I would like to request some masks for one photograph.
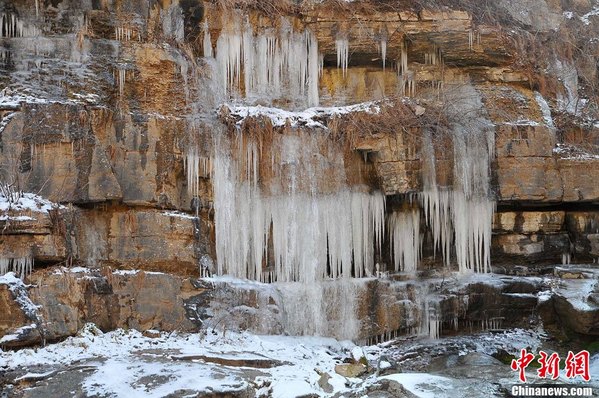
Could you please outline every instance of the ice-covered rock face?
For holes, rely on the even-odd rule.
[[[594,9],[560,10],[542,1],[535,15],[506,0],[492,4],[495,21],[486,21],[478,8],[434,10],[387,9],[377,2],[309,3],[279,13],[253,9],[231,9],[197,1],[128,2],[37,2],[20,0],[0,7],[0,178],[17,175],[22,190],[38,193],[56,202],[76,204],[61,218],[24,219],[30,214],[8,214],[0,222],[13,228],[3,236],[0,271],[28,271],[33,260],[42,265],[73,261],[94,266],[135,267],[188,275],[227,274],[275,284],[280,291],[282,320],[276,322],[284,332],[330,334],[354,338],[366,317],[358,297],[368,293],[367,278],[397,273],[408,279],[446,267],[466,273],[490,271],[492,264],[522,262],[592,261],[598,256],[596,232],[579,227],[580,218],[594,219],[594,207],[575,214],[561,203],[596,202],[599,196],[592,118],[580,135],[572,133],[559,111],[583,121],[592,105],[593,57],[586,57],[585,69],[573,47],[546,44],[562,37],[551,30],[582,28],[592,33]],[[374,335],[402,331],[437,336],[447,311],[433,299],[396,311],[416,321],[367,333]],[[503,215],[495,237],[492,232],[496,200]],[[546,202],[559,208],[526,210],[511,208],[523,203],[533,207]],[[543,42],[533,42],[527,28],[542,36]],[[587,54],[593,54],[593,41],[581,46]],[[561,211],[552,223],[542,219]],[[552,53],[545,63],[542,48]]]

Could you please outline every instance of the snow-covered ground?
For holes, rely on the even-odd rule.
[[[174,392],[187,390],[191,393],[205,392],[234,391],[253,389],[263,396],[283,397],[307,394],[323,394],[317,383],[321,374],[326,373],[330,375],[329,384],[337,391],[345,391],[347,380],[333,371],[340,358],[345,358],[354,346],[351,342],[340,342],[333,339],[313,337],[261,336],[242,333],[218,332],[203,334],[161,334],[155,338],[144,337],[140,332],[120,330],[104,334],[92,325],[87,325],[78,336],[43,348],[0,352],[0,369],[22,371],[19,380],[42,378],[49,374],[54,378],[76,365],[84,365],[93,371],[81,378],[79,385],[83,393],[90,395],[125,397],[162,397]]]
[[[217,332],[209,331],[205,335],[150,332],[147,337],[136,331],[118,330],[104,334],[92,325],[87,325],[78,336],[41,348],[12,351],[0,351],[0,383],[10,381],[5,390],[24,397],[45,396],[155,397],[174,396],[181,397],[223,392],[260,397],[331,396],[362,397],[380,389],[382,381],[393,381],[395,390],[389,392],[406,390],[419,397],[454,397],[457,391],[463,391],[473,397],[492,396],[502,386],[516,383],[517,375],[506,365],[487,354],[502,349],[512,353],[525,346],[535,349],[541,343],[542,333],[520,330],[457,337],[434,341],[408,338],[375,346],[359,347],[350,342],[318,337],[260,336],[246,333]],[[336,365],[358,359],[363,352],[371,366],[370,372],[358,378],[346,378],[335,372]],[[594,356],[591,368],[593,380],[599,379],[599,356]],[[417,369],[421,361],[423,369]]]

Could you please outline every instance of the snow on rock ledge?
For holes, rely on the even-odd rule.
[[[589,152],[583,148],[574,145],[568,144],[564,144],[558,143],[556,147],[553,150],[553,154],[558,155],[561,159],[578,160],[599,160],[599,155]]]
[[[228,110],[229,114],[236,119],[239,125],[245,118],[263,116],[269,118],[273,126],[278,127],[286,125],[288,122],[292,127],[301,126],[305,126],[315,128],[326,128],[326,126],[322,123],[324,119],[334,116],[343,115],[356,112],[366,112],[375,114],[380,112],[380,102],[365,102],[363,103],[338,107],[315,107],[309,108],[303,111],[289,111],[278,108],[259,106],[253,106],[233,105],[225,104],[221,106],[221,112]]]
[[[28,211],[44,213],[56,208],[63,208],[65,207],[45,199],[38,195],[31,193],[13,194],[14,198],[10,198],[1,193],[0,194],[0,212],[17,211]]]

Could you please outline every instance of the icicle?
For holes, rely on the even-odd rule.
[[[433,248],[441,250],[445,264],[449,263],[452,238],[460,273],[488,272],[490,268],[490,254],[493,216],[495,209],[495,202],[489,196],[490,176],[489,165],[494,153],[494,134],[492,129],[485,130],[482,126],[476,125],[469,128],[455,126],[452,131],[454,170],[454,185],[452,190],[437,187],[434,161],[435,156],[430,135],[427,131],[423,136],[422,152],[423,166],[423,191],[420,195],[422,206],[425,212],[425,222],[430,226],[433,237]],[[472,98],[476,98],[476,92],[468,92]],[[474,118],[479,124],[481,119]]]
[[[399,94],[402,96],[415,96],[415,89],[414,74],[408,70],[408,64],[407,47],[405,41],[402,41],[400,45],[400,57],[397,64],[397,70],[399,81]]]
[[[419,335],[423,336],[427,336],[431,339],[439,339],[441,332],[442,318],[440,315],[440,306],[438,302],[429,302],[428,293],[428,288],[421,294],[424,300],[421,309]]]
[[[308,51],[308,74],[307,78],[308,82],[308,106],[318,106],[319,100],[319,91],[318,89],[319,77],[322,73],[323,61],[318,51],[318,46],[317,39],[311,31],[307,31],[305,32]]]
[[[188,151],[184,160],[184,167],[186,172],[188,189],[192,196],[199,196],[199,192],[200,178],[209,178],[212,171],[212,160],[207,157],[200,156],[197,148],[193,147]]]
[[[400,75],[399,81],[400,95],[413,97],[415,94],[415,84],[413,72],[409,72],[405,75]]]
[[[381,53],[382,60],[383,70],[385,70],[386,62],[387,45],[387,41],[386,39],[382,39],[380,43]]]
[[[124,69],[120,69],[118,70],[119,78],[119,93],[121,96],[123,95],[126,81],[126,70]]]
[[[115,39],[118,41],[131,41],[132,31],[130,28],[120,27],[115,27]]]
[[[319,53],[318,56],[319,68],[319,72],[318,76],[321,77],[324,69],[324,55],[321,53]]]
[[[341,67],[343,75],[345,78],[348,65],[349,53],[349,42],[347,38],[337,38],[335,42],[336,46],[337,60],[337,68]]]
[[[415,207],[406,210],[393,212],[388,219],[388,227],[392,254],[394,259],[395,271],[400,271],[405,272],[411,275],[415,275],[417,267],[420,261],[421,255],[420,224],[420,213],[419,208]]]
[[[440,49],[435,45],[434,44],[432,51],[425,53],[425,64],[427,65],[431,65],[435,66],[442,63],[442,54]]]
[[[562,264],[565,265],[569,265],[571,261],[571,257],[570,253],[563,253],[562,256]]]
[[[408,59],[407,48],[404,40],[400,44],[400,58],[398,63],[397,70],[399,76],[402,76],[408,73]]]
[[[35,6],[36,14],[36,18],[39,18],[39,0],[35,0]]]
[[[467,199],[464,193],[459,191],[454,191],[451,204],[452,221],[455,233],[455,244],[456,256],[460,273],[465,273],[473,271],[478,272],[485,273],[489,271],[490,263],[490,257],[491,235],[493,214],[495,210],[495,202],[493,201],[481,198],[475,198]]]
[[[0,38],[4,37],[8,38],[27,37],[35,37],[41,35],[41,30],[35,26],[27,25],[14,14],[10,14],[2,13],[0,16]]]
[[[341,279],[332,281],[321,281],[308,284],[284,284],[277,286],[277,291],[280,296],[284,322],[284,332],[295,335],[308,335],[333,336],[339,339],[356,339],[361,331],[358,315],[359,296],[367,292],[367,286],[363,281],[348,279]]]
[[[207,20],[204,25],[203,47],[203,53],[204,57],[208,58],[212,58],[213,56],[213,51],[210,32]]]

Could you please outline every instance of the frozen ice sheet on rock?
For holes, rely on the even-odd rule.
[[[386,379],[395,381],[399,383],[410,392],[421,398],[449,398],[454,396],[455,392],[453,384],[450,378],[423,373],[400,373],[382,377],[382,379]]]

